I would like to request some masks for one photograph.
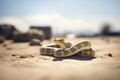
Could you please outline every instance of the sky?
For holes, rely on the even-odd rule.
[[[29,26],[34,25],[39,25],[43,26],[48,25],[52,26],[54,35],[55,34],[58,33],[70,32],[75,33],[94,32],[100,32],[101,26],[105,23],[109,23],[112,27],[113,25],[112,30],[115,31],[120,31],[120,0],[0,0],[0,24],[6,23],[11,24],[16,26],[18,30],[24,31],[28,30]]]

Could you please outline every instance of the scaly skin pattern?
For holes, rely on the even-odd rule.
[[[95,53],[91,48],[91,43],[87,41],[86,41],[79,43],[68,48],[62,49],[60,45],[59,44],[57,45],[53,45],[46,47],[41,47],[40,49],[40,53],[44,55],[51,55],[55,57],[68,57],[74,55],[78,53],[82,55],[83,56],[93,57],[95,54]]]
[[[92,47],[91,49],[83,50],[77,53],[76,55],[86,57],[94,57],[95,53],[95,51],[93,51]]]
[[[57,39],[53,40],[54,43],[60,46],[61,49],[63,49],[69,48],[73,45],[71,43],[67,42],[64,41],[64,39],[60,39],[56,40]]]

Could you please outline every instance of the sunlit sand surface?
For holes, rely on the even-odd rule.
[[[69,41],[75,44],[76,43],[84,41],[89,41],[92,43],[92,47],[95,51],[96,52],[95,57],[97,58],[85,58],[78,56],[74,56],[66,58],[55,58],[51,56],[46,56],[40,55],[40,46],[29,46],[29,43],[14,43],[11,41],[6,41],[5,44],[1,44],[0,47],[0,80],[120,80],[120,37],[111,37],[107,38],[98,37],[94,38],[82,38],[70,39],[66,39],[64,40]],[[43,40],[42,45],[51,44],[52,42],[48,41],[44,41]],[[112,57],[107,55],[110,54],[108,53],[112,54]]]

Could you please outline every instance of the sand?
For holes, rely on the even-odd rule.
[[[40,46],[29,46],[29,43],[14,43],[11,41],[10,40],[0,45],[0,80],[120,80],[120,37],[112,37],[106,38],[100,37],[96,37],[94,38],[83,38],[69,39],[64,39],[73,43],[76,43],[84,41],[89,41],[92,43],[92,47],[95,51],[96,52],[95,57],[97,58],[85,58],[78,56],[74,56],[66,58],[55,58],[51,56],[46,56],[40,55]],[[43,40],[42,45],[50,44],[53,42],[49,41],[44,41]],[[108,53],[112,54],[112,57],[107,55],[110,54]]]

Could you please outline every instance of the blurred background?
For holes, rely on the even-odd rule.
[[[120,35],[120,0],[0,0],[0,25],[3,26],[14,26],[16,30],[18,30],[22,32],[26,32],[27,31],[32,27],[37,27],[33,29],[38,29],[43,31],[45,34],[49,36],[48,38],[52,36],[56,36],[59,37],[64,36],[69,34],[73,36],[75,35],[80,36],[97,36],[102,34],[103,35]],[[3,30],[2,34],[4,32]]]

